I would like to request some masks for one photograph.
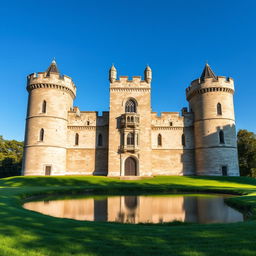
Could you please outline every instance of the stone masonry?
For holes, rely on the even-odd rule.
[[[27,83],[28,99],[23,166],[23,175],[93,175],[126,176],[181,175],[211,175],[238,176],[239,172],[237,152],[235,123],[233,99],[234,89],[234,79],[215,75],[207,63],[200,78],[194,80],[186,90],[186,97],[189,103],[189,109],[183,108],[180,116],[179,112],[164,112],[159,115],[151,110],[151,91],[152,71],[148,65],[144,72],[144,80],[139,76],[134,76],[131,80],[126,76],[117,77],[116,67],[112,66],[109,72],[110,88],[110,112],[103,112],[102,116],[93,111],[82,111],[72,105],[76,95],[76,87],[71,78],[60,73],[54,60],[45,72],[34,73],[28,76]]]

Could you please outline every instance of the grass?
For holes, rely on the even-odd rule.
[[[0,179],[0,256],[67,256],[74,255],[78,256],[91,255],[95,256],[102,255],[107,256],[124,255],[131,256],[136,255],[159,256],[163,255],[174,256],[239,256],[256,256],[256,223],[254,219],[256,215],[256,179],[241,177],[156,177],[152,179],[147,179],[132,181],[127,181],[104,177],[90,177],[64,176],[62,177],[16,177]],[[196,193],[210,192],[235,194],[239,196],[228,199],[228,203],[240,209],[250,210],[252,219],[244,223],[221,224],[209,224],[205,225],[195,224],[159,224],[155,225],[149,224],[138,225],[113,223],[78,221],[67,219],[59,219],[23,209],[22,204],[26,198],[37,195],[49,195],[54,194],[63,195],[67,193],[77,194],[83,192],[97,194],[112,194],[121,193],[125,194],[138,193],[177,193],[182,191]]]

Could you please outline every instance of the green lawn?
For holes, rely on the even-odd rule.
[[[244,256],[256,256],[256,223],[255,219],[256,213],[256,179],[233,177],[159,177],[134,181],[121,181],[117,179],[102,177],[66,177],[17,177],[0,179],[0,256],[45,256],[96,255],[127,255],[131,256],[135,255],[158,256],[162,255],[175,256],[217,256]],[[168,192],[176,193],[181,191],[192,192],[205,192],[230,193],[239,195],[228,200],[228,203],[240,209],[248,209],[251,214],[251,220],[243,223],[202,225],[198,224],[139,224],[141,225],[78,221],[66,219],[60,219],[25,210],[21,207],[24,199],[33,195],[64,194],[68,192],[77,193],[83,192],[104,194],[123,193],[164,193]]]

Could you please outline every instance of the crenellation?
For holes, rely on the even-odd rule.
[[[27,90],[29,90],[37,88],[42,88],[44,87],[65,90],[65,89],[72,94],[72,97],[75,98],[76,94],[76,87],[72,80],[69,76],[63,75],[62,77],[60,74],[50,73],[48,77],[46,72],[37,72],[39,73],[34,73],[30,74],[27,78]]]
[[[27,78],[27,88],[29,95],[24,153],[23,170],[23,175],[98,175],[121,176],[182,175],[222,175],[235,176],[239,175],[237,152],[235,122],[233,101],[234,87],[233,78],[215,75],[207,63],[201,77],[191,82],[190,86],[186,88],[186,96],[189,103],[189,108],[185,107],[179,112],[152,112],[151,105],[151,92],[152,70],[148,65],[144,71],[144,80],[139,76],[134,76],[130,80],[128,76],[117,77],[117,71],[113,64],[109,71],[110,91],[110,111],[103,111],[101,115],[96,111],[81,111],[78,106],[73,106],[73,101],[76,95],[76,87],[71,78],[60,73],[54,60],[45,72],[31,73]]]

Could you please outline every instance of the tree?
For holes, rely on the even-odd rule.
[[[23,153],[23,142],[21,142],[14,140],[4,140],[3,136],[0,136],[0,177],[16,176],[21,174],[22,157]]]
[[[256,177],[256,134],[253,133],[246,130],[239,130],[239,131],[237,135],[238,151],[239,161],[240,172],[241,176],[245,176]]]

